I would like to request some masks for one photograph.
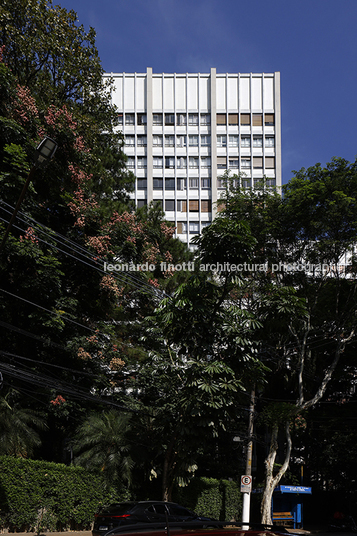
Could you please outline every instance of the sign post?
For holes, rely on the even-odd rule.
[[[249,475],[242,475],[241,478],[241,487],[240,491],[243,493],[251,493],[252,489],[252,477]]]
[[[248,432],[249,442],[247,446],[246,469],[246,474],[241,476],[241,492],[243,493],[242,524],[242,530],[249,530],[250,514],[250,496],[252,489],[252,463],[253,441],[254,408],[255,406],[255,388],[253,388],[251,392],[250,404],[249,413],[249,417]]]

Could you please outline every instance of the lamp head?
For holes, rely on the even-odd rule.
[[[40,143],[36,149],[34,159],[34,165],[37,167],[43,167],[53,156],[57,148],[57,143],[52,139],[46,136]]]

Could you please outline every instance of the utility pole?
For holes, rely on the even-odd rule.
[[[246,457],[246,461],[245,476],[251,477],[252,473],[252,464],[253,442],[254,413],[255,409],[255,385],[252,389],[250,397],[249,417],[248,430],[248,441]],[[243,521],[242,530],[249,530],[250,514],[250,499],[251,491],[243,492],[243,500],[242,523]],[[249,525],[244,525],[245,522]]]

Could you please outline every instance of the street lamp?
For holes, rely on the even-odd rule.
[[[53,157],[56,151],[57,147],[57,143],[52,139],[46,136],[40,143],[36,149],[35,153],[34,162],[34,168],[40,167],[44,167],[49,160]]]
[[[44,167],[47,163],[53,156],[57,148],[57,143],[52,139],[46,136],[40,143],[36,149],[34,157],[34,161],[33,166],[29,173],[13,213],[11,217],[10,221],[6,230],[0,247],[0,253],[5,243],[8,235],[11,229],[13,223],[15,219],[20,206],[24,198],[25,194],[37,168]]]

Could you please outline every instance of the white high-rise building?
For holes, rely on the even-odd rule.
[[[234,174],[241,173],[243,186],[252,187],[266,175],[269,185],[281,186],[280,77],[280,73],[218,74],[213,67],[210,73],[156,74],[149,67],[146,73],[123,73],[107,75],[113,77],[115,90],[112,95],[112,101],[117,106],[125,140],[125,151],[128,157],[127,165],[137,177],[134,198],[139,207],[151,202],[161,202],[167,220],[175,222],[177,236],[188,242],[215,218],[216,202],[224,186],[220,178],[227,168]]]

